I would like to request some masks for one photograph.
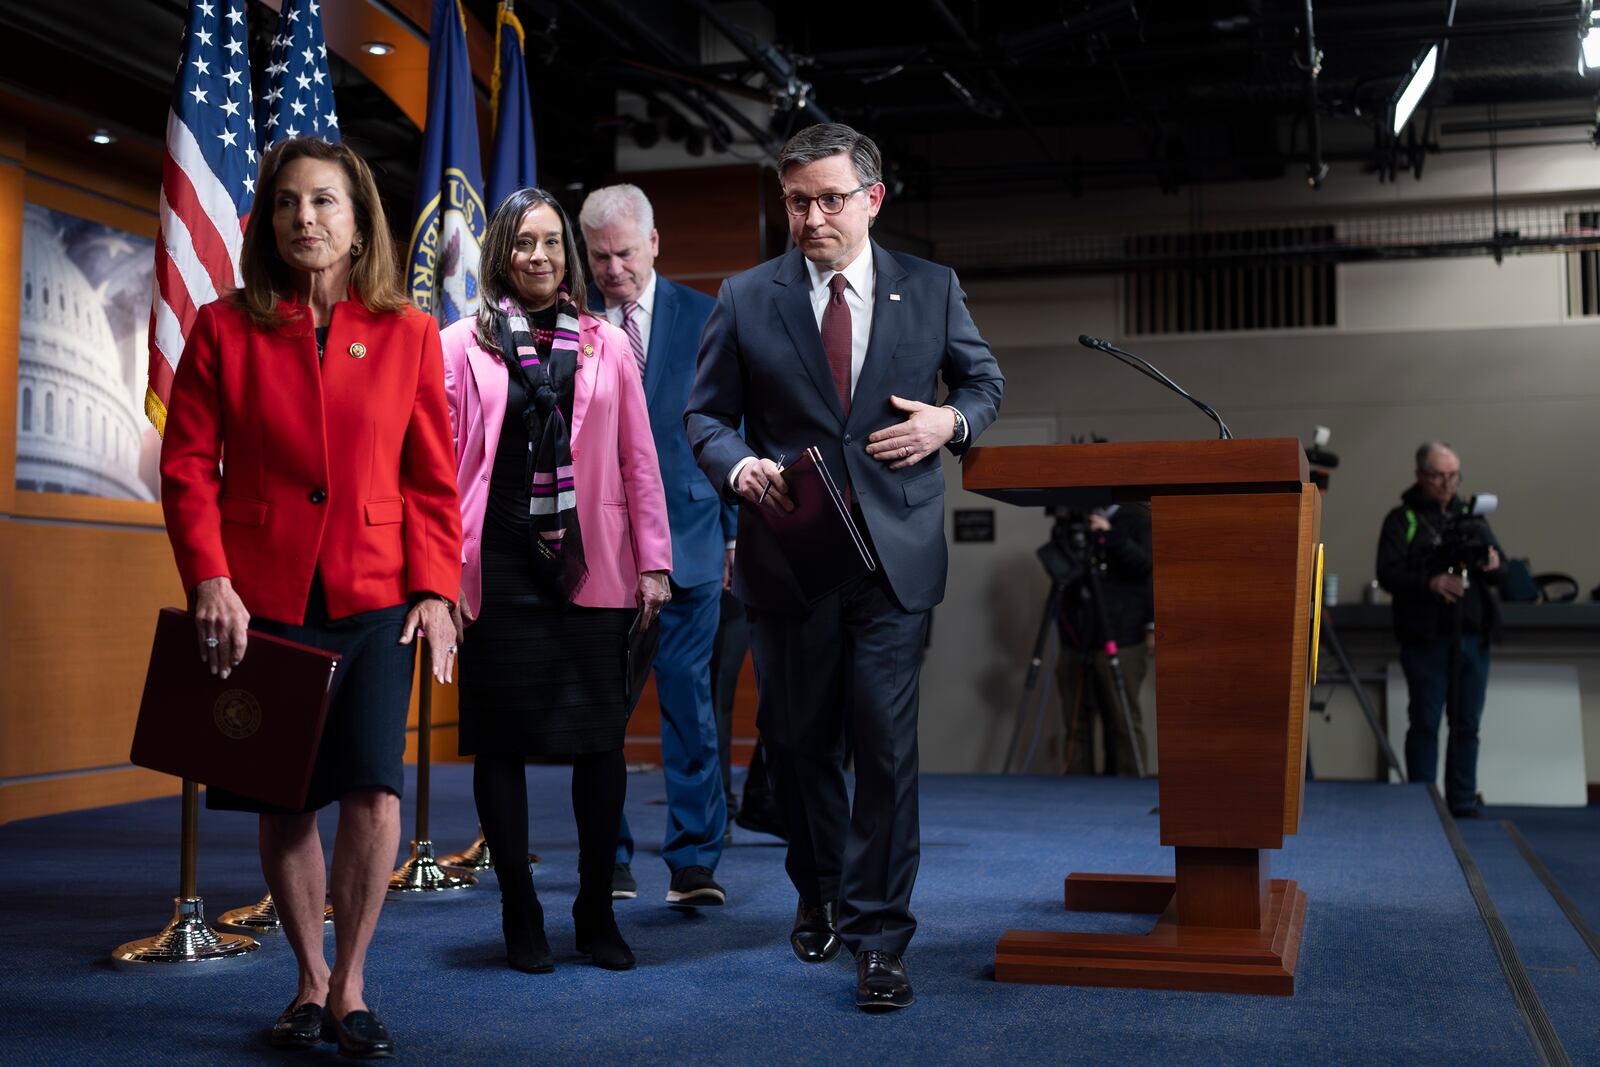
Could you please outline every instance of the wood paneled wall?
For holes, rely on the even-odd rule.
[[[771,170],[755,163],[726,166],[627,173],[613,178],[638,185],[651,200],[661,244],[656,267],[666,277],[715,296],[723,279],[748,269],[782,252],[788,234],[777,181]]]
[[[151,237],[156,233],[156,189],[110,167],[93,168],[69,151],[32,145],[19,128],[0,132],[0,305],[0,821],[176,792],[175,781],[128,765],[128,752],[158,608],[183,600],[156,504],[15,491],[15,458],[23,205],[32,202]]]

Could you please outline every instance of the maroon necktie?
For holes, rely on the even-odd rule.
[[[851,403],[852,324],[850,310],[845,299],[846,278],[837,272],[829,281],[830,295],[821,320],[821,339],[844,415],[848,418]]]

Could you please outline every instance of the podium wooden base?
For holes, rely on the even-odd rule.
[[[1174,877],[1071,874],[1067,881],[1068,910],[1162,913],[1154,930],[1146,936],[1009,930],[998,942],[995,960],[995,980],[1009,982],[1286,995],[1294,994],[1294,977],[1307,903],[1306,893],[1292,880],[1273,879],[1265,886],[1260,927],[1199,926],[1179,923]]]

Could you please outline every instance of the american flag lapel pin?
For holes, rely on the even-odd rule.
[[[888,295],[891,302],[899,302],[901,299],[901,295],[897,293],[892,293]]]

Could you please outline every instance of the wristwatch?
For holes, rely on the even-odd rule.
[[[955,432],[949,444],[963,444],[968,438],[968,427],[966,419],[958,409],[951,405],[944,405],[945,408],[953,413],[955,420]]]

